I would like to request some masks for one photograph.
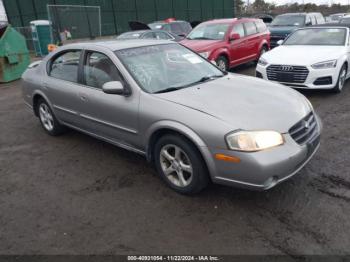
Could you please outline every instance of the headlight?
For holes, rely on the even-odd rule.
[[[265,59],[261,57],[258,61],[258,64],[264,66],[266,66],[268,63]]]
[[[337,64],[337,60],[330,60],[332,61],[328,61],[317,63],[312,65],[311,67],[315,69],[320,69],[335,68]]]
[[[284,144],[284,140],[282,135],[275,131],[239,131],[230,134],[226,136],[226,140],[228,147],[232,150],[244,151],[249,152],[259,151],[270,148],[278,146]]]
[[[208,59],[208,58],[210,54],[210,52],[202,52],[198,54],[200,55],[206,59]]]

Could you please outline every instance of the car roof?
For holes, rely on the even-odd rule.
[[[155,21],[148,24],[163,24],[161,25],[166,24],[181,23],[188,23],[187,21],[181,20],[176,20],[172,21],[168,21],[170,22],[162,21]]]
[[[136,30],[134,31],[128,31],[121,34],[121,35],[128,34],[142,34],[146,32],[150,32],[154,30]]]
[[[99,41],[76,43],[65,45],[64,48],[67,49],[73,48],[78,49],[87,49],[97,47],[103,47],[108,49],[112,51],[122,50],[125,49],[141,47],[148,46],[166,44],[173,44],[175,43],[167,40],[139,39],[128,39],[121,41],[117,40],[103,41]]]
[[[301,12],[299,13],[287,13],[279,15],[280,16],[300,16],[308,14],[306,13]]]
[[[210,20],[202,23],[208,24],[225,23],[233,23],[238,21],[247,22],[251,21],[262,20],[258,18],[245,17],[241,17],[243,18],[230,18],[216,19]]]
[[[320,27],[331,28],[349,28],[350,30],[350,24],[346,24],[334,23],[327,23],[329,24],[325,23],[327,24],[312,25],[314,26],[306,27],[307,28],[316,28]]]

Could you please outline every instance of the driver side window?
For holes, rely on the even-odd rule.
[[[95,88],[102,89],[102,87],[106,82],[117,81],[121,81],[120,73],[117,68],[111,60],[105,55],[101,53],[97,52],[89,52],[86,57],[84,65],[84,81],[86,85]]]

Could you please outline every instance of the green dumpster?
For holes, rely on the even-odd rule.
[[[24,37],[9,25],[5,25],[0,27],[0,83],[9,82],[20,78],[22,74],[26,69],[30,62],[30,57],[29,52],[26,45],[26,41]]]
[[[30,23],[32,35],[35,51],[37,56],[44,56],[48,54],[48,44],[52,44],[51,31],[51,23],[47,20],[38,20],[30,22]]]

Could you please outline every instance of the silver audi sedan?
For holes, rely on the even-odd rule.
[[[265,190],[271,188],[294,175],[312,158],[319,146],[321,129],[321,121],[306,98],[296,91],[282,85],[255,78],[222,72],[215,65],[183,46],[172,42],[155,40],[128,40],[120,41],[85,43],[67,45],[56,50],[41,61],[31,64],[23,76],[23,92],[25,102],[39,119],[44,130],[51,136],[61,135],[67,127],[72,128],[126,149],[143,155],[154,164],[161,178],[178,193],[191,194],[201,191],[210,182],[259,190]]]

